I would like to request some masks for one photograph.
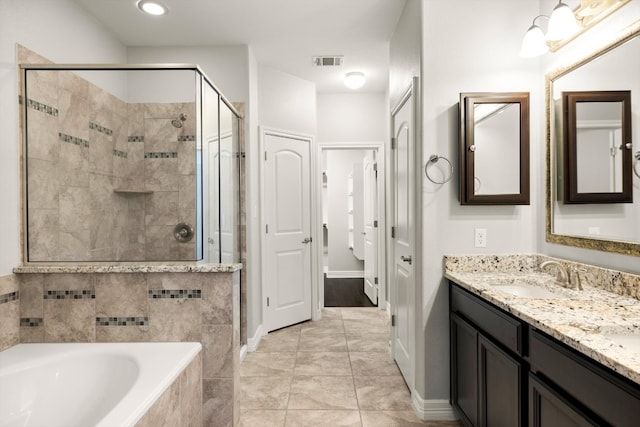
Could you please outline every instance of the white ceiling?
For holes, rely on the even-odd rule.
[[[169,9],[169,14],[159,17],[148,16],[136,8],[137,0],[74,0],[84,7],[126,46],[207,46],[247,44],[251,46],[259,63],[297,76],[316,83],[319,93],[348,92],[341,80],[346,72],[357,70],[365,72],[368,83],[359,91],[384,92],[388,84],[388,45],[406,0],[161,0]],[[344,55],[344,64],[340,67],[313,68],[311,59],[313,55]]]

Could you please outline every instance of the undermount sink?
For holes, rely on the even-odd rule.
[[[565,298],[564,295],[552,292],[546,289],[536,286],[525,284],[495,284],[491,286],[501,291],[521,298],[544,299],[554,299]]]
[[[622,347],[634,352],[640,353],[640,334],[628,333],[624,333],[620,334],[603,334],[603,337]]]

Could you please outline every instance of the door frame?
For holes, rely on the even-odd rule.
[[[378,252],[377,256],[379,285],[378,290],[378,308],[386,310],[389,302],[385,299],[387,283],[387,266],[386,199],[386,176],[385,172],[386,166],[385,142],[323,142],[317,144],[312,157],[312,162],[315,166],[315,173],[312,178],[312,183],[315,206],[315,217],[312,223],[314,235],[319,237],[313,241],[317,253],[315,262],[318,267],[315,279],[311,282],[317,287],[311,290],[317,297],[319,303],[318,308],[317,318],[321,318],[321,311],[324,307],[323,264],[322,242],[321,237],[323,232],[322,215],[322,158],[323,151],[334,150],[372,150],[376,152],[376,161],[378,165],[377,193],[378,197]]]
[[[395,138],[394,118],[397,113],[407,102],[411,102],[414,127],[414,132],[411,140],[414,145],[414,176],[409,178],[414,180],[414,208],[411,213],[414,217],[414,232],[416,237],[414,241],[413,271],[414,279],[414,305],[413,309],[414,315],[412,330],[410,334],[411,343],[410,348],[412,362],[410,378],[404,378],[413,396],[415,391],[416,373],[420,371],[416,357],[416,344],[420,342],[419,335],[423,333],[422,321],[423,275],[422,267],[423,261],[423,249],[422,238],[423,234],[422,215],[422,164],[423,160],[422,139],[422,96],[418,77],[413,77],[411,83],[390,111],[389,120],[389,134],[390,140]],[[391,149],[389,163],[389,201],[387,214],[389,219],[389,228],[385,231],[389,234],[388,245],[387,268],[389,291],[390,313],[394,314],[395,300],[394,286],[395,256],[394,242],[391,236],[391,227],[395,225],[395,198],[393,178],[395,173],[394,166],[394,156],[393,149]],[[392,356],[394,353],[395,331],[391,331]]]
[[[260,248],[261,254],[260,258],[261,298],[262,321],[261,325],[262,329],[269,323],[266,318],[268,312],[266,298],[267,291],[266,262],[266,227],[267,223],[265,201],[265,166],[264,162],[265,144],[265,136],[270,135],[295,139],[308,142],[309,146],[310,202],[310,233],[313,238],[317,220],[317,190],[314,184],[314,178],[316,174],[316,168],[314,144],[314,137],[306,134],[263,126],[259,126],[259,158],[260,194],[259,200],[260,210]],[[314,290],[318,287],[316,271],[322,267],[317,265],[318,239],[314,237],[310,244],[311,268],[310,274],[311,284],[311,311],[310,316],[313,321],[319,319],[319,312],[313,308],[318,307],[317,294]]]

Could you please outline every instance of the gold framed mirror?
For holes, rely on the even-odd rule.
[[[633,203],[565,203],[564,197],[565,179],[565,161],[562,96],[563,92],[580,91],[631,91],[631,127],[640,125],[640,65],[634,58],[640,57],[640,20],[626,29],[617,39],[578,62],[550,73],[546,77],[545,97],[546,101],[546,238],[547,242],[590,249],[640,256],[640,184],[640,175],[632,174],[632,190]],[[628,141],[632,165],[639,169],[639,145],[636,134],[633,141]]]

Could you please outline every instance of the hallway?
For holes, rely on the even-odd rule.
[[[256,352],[249,353],[241,364],[240,409],[240,425],[268,427],[343,426],[383,427],[402,426],[458,426],[456,422],[441,423],[421,422],[413,411],[410,394],[389,351],[389,322],[385,312],[376,308],[324,308],[322,321],[307,322],[280,330],[263,337]]]

